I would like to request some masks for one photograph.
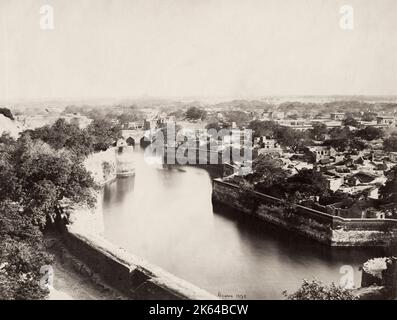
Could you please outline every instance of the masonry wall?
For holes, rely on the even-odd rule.
[[[325,244],[332,246],[379,246],[384,247],[392,245],[397,237],[397,221],[390,219],[346,219],[315,210],[307,207],[299,206],[293,211],[285,209],[285,205],[283,201],[279,199],[253,191],[248,191],[250,200],[244,199],[238,186],[216,179],[214,181],[212,198],[214,204],[221,204],[238,210],[242,213],[251,215],[273,224],[299,233]]]
[[[218,299],[215,296],[179,278],[148,262],[141,258],[128,253],[99,236],[83,234],[67,231],[64,235],[64,242],[71,253],[84,263],[95,273],[99,275],[104,282],[121,292],[131,299],[142,300],[181,300],[185,299],[202,300],[209,300]]]

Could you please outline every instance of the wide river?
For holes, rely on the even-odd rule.
[[[143,151],[138,147],[133,154],[136,170],[136,177],[120,179],[105,187],[103,198],[103,209],[105,225],[105,235],[110,241],[180,277],[216,295],[239,297],[241,295],[249,299],[283,299],[282,290],[294,291],[299,287],[303,279],[316,279],[329,283],[333,282],[338,283],[343,275],[340,271],[342,266],[351,266],[354,271],[353,275],[355,284],[360,285],[361,278],[360,265],[376,254],[367,250],[330,248],[252,218],[231,213],[226,210],[214,212],[211,201],[212,182],[209,173],[204,169],[188,166],[168,168],[159,164],[149,164],[143,155]]]

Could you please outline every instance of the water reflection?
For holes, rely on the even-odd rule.
[[[116,183],[111,183],[104,186],[103,193],[103,201],[104,205],[115,204],[119,204],[123,203],[125,197],[132,193],[134,189],[134,185],[135,177],[133,176],[131,177],[127,177],[118,179]]]

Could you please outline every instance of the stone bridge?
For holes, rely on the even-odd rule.
[[[146,141],[147,142],[152,141],[154,134],[155,133],[149,130],[135,129],[124,129],[126,130],[122,130],[122,136],[126,141],[128,145],[132,145],[141,144]]]

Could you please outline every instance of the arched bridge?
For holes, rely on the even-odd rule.
[[[154,132],[149,131],[151,130],[133,129],[129,129],[125,130],[122,130],[122,136],[126,141],[128,145],[132,145],[141,144],[145,142],[149,143],[150,142],[151,142],[154,136]]]

